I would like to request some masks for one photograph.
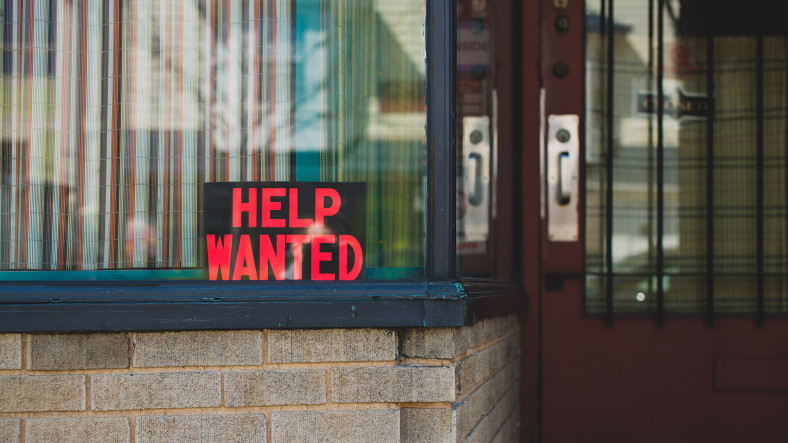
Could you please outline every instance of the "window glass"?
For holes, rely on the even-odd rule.
[[[494,227],[497,217],[498,191],[496,187],[498,172],[498,109],[497,94],[498,88],[496,48],[496,10],[494,2],[483,0],[458,0],[457,45],[457,106],[458,110],[457,131],[457,262],[460,275],[468,277],[495,277],[496,240]]]
[[[365,251],[366,279],[415,278],[423,275],[426,143],[424,1],[346,0],[188,0],[175,2],[147,0],[54,0],[30,2],[0,1],[2,47],[0,105],[0,266],[2,279],[205,278],[206,254],[205,224],[210,218],[230,215],[205,213],[204,184],[215,182],[360,182],[366,184]]]
[[[606,293],[612,290],[614,312],[654,312],[661,285],[666,313],[755,313],[758,298],[763,299],[765,313],[784,313],[788,304],[788,245],[786,214],[786,61],[786,2],[765,0],[746,5],[736,1],[670,0],[615,0],[611,27],[608,1],[590,0],[586,1],[586,199],[586,259],[588,275],[587,310],[604,313]],[[612,273],[612,288],[605,285]]]

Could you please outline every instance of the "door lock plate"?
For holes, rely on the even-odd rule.
[[[550,115],[548,119],[547,142],[547,164],[548,236],[551,241],[562,242],[569,242],[578,241],[579,235],[578,229],[579,171],[579,117],[575,115]]]

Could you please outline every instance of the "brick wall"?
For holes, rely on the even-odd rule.
[[[271,330],[70,334],[0,334],[0,442],[74,441],[129,442],[183,442],[204,441],[273,442],[294,441],[455,442],[517,441],[518,435],[519,324],[515,314],[486,320],[461,328]]]

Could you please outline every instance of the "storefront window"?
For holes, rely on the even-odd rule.
[[[230,215],[206,212],[205,184],[222,182],[353,182],[365,184],[364,257],[367,279],[415,278],[424,276],[425,228],[426,138],[424,0],[275,0],[258,2],[206,0],[163,2],[148,0],[57,0],[32,2],[0,1],[2,56],[0,192],[0,280],[85,279],[205,279],[207,274],[205,225],[215,217]]]

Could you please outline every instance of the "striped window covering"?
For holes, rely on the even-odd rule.
[[[201,185],[206,182],[311,180],[368,182],[368,268],[402,268],[423,270],[423,167],[420,163],[425,139],[423,6],[421,1],[402,2],[400,10],[414,6],[407,16],[419,29],[389,23],[383,14],[393,6],[384,1],[252,0],[0,0],[2,51],[0,194],[0,270],[200,270],[205,258],[202,219]],[[382,76],[408,86],[392,97],[415,105],[406,112],[385,112]]]
[[[421,276],[424,253],[424,197],[426,153],[426,109],[425,105],[426,73],[423,22],[425,3],[421,0],[388,1],[322,0],[321,4],[326,13],[322,16],[326,45],[331,48],[326,57],[326,117],[323,123],[327,148],[320,151],[320,181],[362,181],[367,183],[367,266],[374,268],[401,268],[398,273],[408,269],[412,276]],[[333,21],[336,26],[328,26],[327,21]]]
[[[663,43],[663,89],[674,103],[683,97],[709,98],[708,69],[713,74],[712,108],[706,117],[690,117],[665,110],[662,133],[664,194],[663,231],[664,311],[670,314],[704,313],[708,310],[707,275],[711,274],[714,312],[722,314],[755,313],[758,285],[763,284],[765,313],[788,313],[788,215],[786,211],[786,135],[788,84],[788,41],[783,35],[764,35],[762,59],[758,62],[758,39],[755,35],[729,35],[726,29],[712,34],[691,29],[705,24],[698,21],[687,24],[687,17],[672,18],[683,10],[666,11]],[[608,60],[598,0],[588,1],[586,155],[587,212],[586,217],[587,311],[605,313],[606,272],[613,272],[613,309],[615,313],[654,313],[657,287],[657,168],[658,130],[656,112],[645,113],[637,106],[645,93],[657,94],[657,18],[649,18],[648,1],[615,0],[613,40],[613,202],[606,202],[606,123],[608,108],[605,86]],[[608,204],[612,204],[612,270],[606,266],[606,222]],[[763,169],[758,166],[758,120],[762,122]],[[759,173],[763,180],[762,213],[757,209]],[[757,87],[760,70],[763,94],[759,105]],[[735,29],[758,29],[733,20]],[[712,165],[713,180],[707,184],[707,166]],[[709,245],[713,252],[711,273],[708,267]],[[757,231],[762,226],[761,260]],[[694,32],[677,29],[677,21]],[[712,140],[706,135],[711,124]],[[708,58],[709,43],[713,59]],[[717,17],[707,11],[704,16]]]

